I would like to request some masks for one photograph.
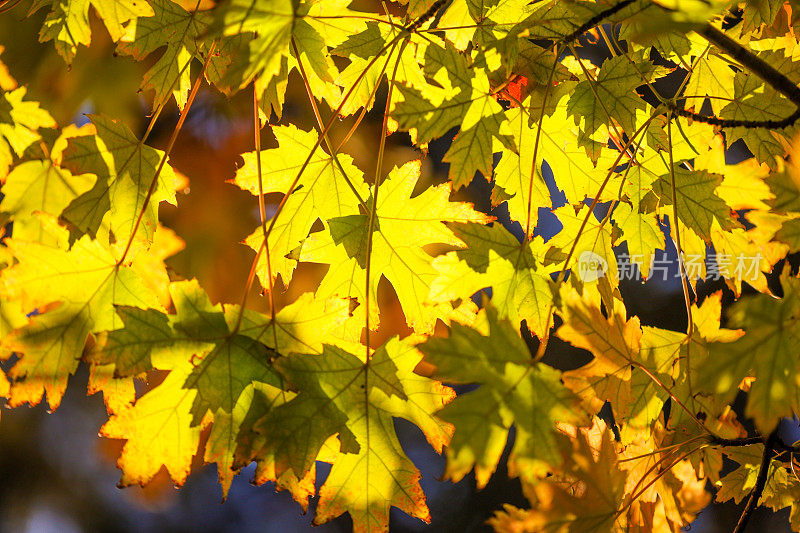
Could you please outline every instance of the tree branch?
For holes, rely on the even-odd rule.
[[[672,103],[667,105],[673,113],[701,122],[722,127],[734,127],[779,129],[790,126],[800,119],[800,88],[779,71],[737,42],[710,24],[706,23],[695,31],[715,46],[729,55],[795,104],[797,110],[791,115],[781,120],[738,120],[709,117],[686,110]]]
[[[575,40],[587,31],[593,28],[607,18],[612,16],[629,5],[633,4],[637,0],[623,0],[618,3],[598,13],[565,37],[564,36],[563,43],[568,44]]]
[[[745,508],[733,532],[734,533],[743,533],[752,515],[758,504],[766,484],[767,476],[772,459],[775,446],[778,441],[778,427],[771,432],[765,443],[765,447],[760,467],[757,476],[755,485],[751,492]]]
[[[728,439],[715,436],[711,440],[711,444],[720,446],[729,447],[745,446],[762,443],[764,442],[763,437],[759,436],[732,439]]]

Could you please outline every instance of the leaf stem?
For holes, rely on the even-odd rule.
[[[345,182],[356,197],[360,205],[366,210],[368,209],[367,205],[347,175],[338,157],[338,149],[334,150],[329,138],[328,132],[323,132],[322,126],[323,124],[320,112],[309,83],[306,72],[301,59],[301,55],[296,45],[295,38],[291,37],[291,45],[295,55],[303,83],[316,120],[315,127],[318,134],[323,136],[325,144],[330,153],[331,157],[341,173]]]
[[[538,122],[531,167],[530,176],[528,187],[528,201],[527,218],[525,230],[525,238],[523,241],[523,245],[532,238],[531,222],[533,205],[532,196],[533,183],[536,178],[537,160],[547,101],[552,83],[553,76],[559,61],[559,50],[556,45],[553,63],[547,82],[544,89]],[[524,126],[523,121],[520,121],[520,131]]]
[[[672,124],[672,115],[668,114],[667,121],[668,149],[673,209],[671,224],[675,232],[675,241],[679,267],[681,275],[681,280],[685,306],[687,315],[687,332],[685,340],[686,344],[686,365],[687,367],[686,376],[689,393],[689,397],[694,400],[691,376],[692,372],[690,355],[691,339],[694,330],[691,301],[687,279],[688,275],[684,263],[680,234],[680,225],[678,217],[678,207],[674,166],[674,159],[671,124]]]
[[[264,239],[265,252],[268,286],[268,294],[270,310],[270,322],[272,325],[274,348],[278,350],[278,344],[275,317],[276,313],[274,297],[274,281],[272,275],[271,261],[266,222],[266,212],[263,187],[263,177],[261,161],[261,135],[260,137],[261,126],[259,114],[259,102],[257,86],[257,80],[253,81],[253,117],[254,139],[254,149],[256,156],[256,161],[258,188],[258,198],[260,223]],[[238,331],[241,321],[242,313],[239,313],[235,329]]]
[[[340,103],[329,119],[304,161],[277,207],[266,233],[271,234],[279,216],[300,179],[327,133],[332,126],[337,116],[359,84],[372,66],[386,50],[390,50],[378,79],[382,77],[387,67],[392,54],[402,33],[387,43],[381,50],[366,66],[343,96]],[[242,302],[246,302],[248,292],[254,281],[257,261],[267,245],[265,240],[257,251],[244,288]],[[241,305],[237,319],[237,328],[240,323],[244,312],[244,305]]]
[[[387,130],[392,94],[400,61],[404,48],[408,41],[404,41],[399,51],[389,83],[388,88],[385,107],[381,129],[381,133],[373,188],[371,209],[369,211],[369,219],[366,238],[367,242],[365,273],[365,287],[364,298],[366,326],[365,330],[366,358],[365,364],[369,365],[371,353],[370,349],[370,299],[371,285],[370,281],[371,273],[373,234],[377,214],[379,185],[380,185],[386,140],[388,134]]]
[[[180,132],[201,84],[205,73],[209,65],[215,51],[217,42],[214,40],[209,48],[205,63],[193,86],[186,103],[173,130],[163,155],[156,170],[143,202],[142,207],[133,226],[131,233],[124,250],[120,258],[117,262],[117,266],[122,264],[130,250],[136,234],[146,211],[147,206],[156,188],[160,174],[164,167]]]

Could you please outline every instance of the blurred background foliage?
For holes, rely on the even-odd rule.
[[[98,531],[310,531],[311,512],[300,521],[301,508],[286,493],[275,493],[272,483],[259,487],[248,484],[249,471],[235,478],[228,501],[223,504],[214,466],[201,468],[199,460],[186,486],[176,491],[164,471],[146,488],[116,489],[119,473],[114,464],[123,442],[96,437],[106,415],[100,396],[85,397],[87,374],[84,368],[73,378],[59,413],[49,416],[43,406],[3,411],[0,429],[0,533]],[[241,161],[239,154],[253,150],[252,102],[248,91],[229,98],[206,86],[199,94],[171,156],[172,165],[187,178],[176,208],[162,203],[159,219],[185,242],[185,248],[167,261],[175,279],[197,277],[214,302],[233,302],[240,293],[255,252],[239,243],[258,225],[256,198],[228,183]],[[107,32],[92,11],[92,46],[80,50],[72,64],[67,66],[51,44],[37,42],[46,9],[29,16],[31,1],[25,0],[0,15],[1,59],[18,83],[27,87],[28,99],[39,101],[61,125],[86,123],[86,114],[99,113],[124,121],[140,137],[147,125],[154,95],[133,90],[159,54],[140,62],[116,54]],[[393,531],[469,531],[490,530],[483,522],[506,502],[521,507],[528,505],[517,480],[510,479],[502,466],[485,489],[476,492],[474,478],[468,476],[458,484],[437,481],[444,469],[444,458],[435,454],[417,428],[403,420],[395,421],[405,451],[423,473],[422,483],[434,521],[430,526],[392,509]],[[623,281],[621,287],[630,313],[640,316],[643,324],[675,329],[686,328],[679,282],[674,283]],[[453,135],[433,142],[425,155],[412,148],[405,132],[389,136],[383,171],[422,156],[424,165],[418,191],[447,178],[447,166],[441,159]],[[361,169],[372,169],[381,124],[380,112],[372,111],[344,147]],[[282,121],[312,130],[314,118],[301,81],[296,73],[290,77]],[[382,280],[378,306],[383,311],[378,341],[410,333],[390,285]],[[504,206],[491,210],[489,184],[480,177],[454,195],[456,200],[469,201],[521,234],[521,229],[511,226]],[[301,293],[313,290],[326,270],[322,265],[301,264],[289,288],[276,294],[278,307],[294,301]],[[731,531],[741,511],[731,504],[709,506],[692,526],[692,531]],[[159,119],[148,143],[163,150],[179,115],[173,100]],[[558,366],[569,367],[587,355],[555,338],[551,349]],[[753,530],[782,531],[787,518],[759,510],[752,524]],[[314,530],[319,531],[350,531],[351,525],[346,515]],[[339,123],[330,134],[336,146],[352,125],[352,118]],[[380,1],[355,0],[350,8],[368,11],[380,10]],[[255,286],[248,304],[267,311],[268,303]],[[602,45],[587,45],[587,53],[599,61],[608,52]],[[712,281],[699,284],[699,292],[707,294],[722,289],[722,283]],[[262,135],[262,149],[276,146],[267,126]],[[389,3],[390,13],[403,14],[405,7]],[[212,1],[202,1],[200,9],[214,6]],[[329,466],[318,475],[319,487]],[[190,9],[197,2],[178,2]],[[375,110],[383,109],[380,93]],[[321,103],[324,115],[332,112]],[[675,257],[674,247],[666,255]]]

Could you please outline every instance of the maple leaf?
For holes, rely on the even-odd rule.
[[[465,57],[448,45],[444,47],[428,46],[425,52],[425,75],[436,82],[437,86],[429,85],[422,90],[412,86],[398,85],[403,101],[396,104],[391,113],[402,129],[415,129],[417,143],[423,143],[443,135],[452,128],[459,127],[460,131],[444,156],[444,161],[450,163],[449,177],[456,188],[469,184],[477,170],[485,176],[492,176],[493,150],[493,138],[512,148],[511,132],[505,124],[502,107],[492,96],[488,77],[485,70],[469,66]]]
[[[585,277],[584,269],[592,267],[595,259],[599,258],[604,263],[596,265],[604,270],[595,274],[591,273],[592,277],[602,276],[613,284],[617,284],[619,276],[616,258],[612,246],[612,230],[610,225],[599,222],[594,212],[589,213],[590,207],[583,204],[579,206],[566,205],[553,211],[563,227],[547,244],[566,251],[574,249],[573,259],[570,267],[580,276]],[[593,281],[587,277],[586,281]]]
[[[454,251],[438,257],[432,263],[438,274],[430,288],[429,299],[433,302],[448,302],[459,299],[465,300],[486,287],[492,287],[492,303],[501,318],[506,318],[515,324],[525,320],[528,328],[540,338],[546,334],[548,307],[552,301],[552,294],[548,283],[550,274],[542,264],[545,248],[541,237],[529,243],[520,243],[518,239],[499,224],[489,227],[478,224],[453,224],[449,226],[457,237],[467,245],[463,250]]]
[[[62,166],[74,174],[90,173],[98,176],[92,189],[73,199],[63,212],[63,216],[83,232],[95,237],[108,216],[106,231],[111,231],[117,241],[135,240],[148,247],[151,242],[157,225],[158,204],[163,200],[176,206],[175,189],[179,181],[168,163],[157,173],[164,152],[145,145],[135,137],[129,129],[117,121],[98,115],[90,115],[91,119],[96,128],[97,134],[71,137],[63,155]],[[155,179],[158,179],[151,195],[147,195]],[[138,228],[136,223],[142,210],[144,214]]]
[[[271,350],[252,338],[230,332],[221,306],[213,306],[196,281],[172,283],[170,290],[176,311],[175,315],[165,315],[154,310],[143,311],[120,307],[126,327],[100,336],[99,341],[87,357],[92,364],[114,364],[116,374],[130,374],[151,368],[169,371],[166,380],[130,405],[118,410],[102,428],[101,434],[111,438],[127,439],[118,463],[123,473],[121,484],[147,484],[164,464],[175,484],[182,484],[188,475],[192,457],[197,449],[200,433],[218,414],[224,426],[226,416],[231,417],[240,397],[252,383],[280,384],[269,363]]]
[[[558,435],[557,448],[565,465],[563,474],[536,484],[530,490],[542,505],[528,511],[519,510],[511,506],[506,506],[505,511],[497,513],[490,521],[497,531],[541,531],[576,532],[625,531],[625,517],[617,512],[626,492],[627,473],[621,469],[614,446],[604,423],[595,421],[594,426],[587,430],[582,430],[576,435]]]
[[[744,72],[737,72],[734,79],[734,99],[720,112],[723,118],[746,120],[781,120],[794,113],[795,105],[782,96],[772,87],[763,83],[758,77]],[[742,138],[758,162],[767,163],[773,169],[776,164],[775,157],[783,157],[789,146],[789,140],[798,132],[795,124],[786,128],[772,130],[760,128],[756,129],[741,127],[728,128],[729,142]],[[794,83],[800,82],[800,73],[796,64],[791,57],[785,57],[779,50],[759,53],[760,58],[785,74]]]
[[[665,242],[663,233],[659,227],[657,219],[654,215],[640,212],[629,204],[621,201],[615,208],[613,215],[616,225],[623,231],[623,238],[627,244],[628,250],[632,262],[638,262],[643,277],[647,278],[654,256],[654,250],[659,249],[665,249]]]
[[[269,413],[271,409],[289,401],[297,394],[256,382],[252,391],[247,389],[241,394],[233,412],[229,414],[220,409],[214,415],[214,424],[210,438],[211,448],[207,448],[206,461],[217,461],[223,490],[232,476],[231,468],[237,470],[252,459],[258,463],[254,480],[260,484],[273,480],[279,488],[287,488],[304,508],[308,506],[308,498],[315,493],[315,470],[313,464],[307,473],[299,478],[291,469],[278,468],[276,455],[279,450],[267,446],[265,436],[259,432],[257,422]],[[261,342],[281,354],[302,353],[322,353],[324,342],[338,342],[350,345],[355,339],[339,338],[340,327],[348,318],[349,305],[346,300],[317,300],[308,292],[293,303],[280,310],[274,318],[249,310],[242,312],[239,333]],[[229,327],[234,327],[238,319],[239,311],[235,306],[227,306],[225,312]],[[331,462],[338,451],[330,451],[330,438],[317,459]],[[273,428],[265,427],[267,434]],[[241,409],[247,412],[242,416]]]
[[[262,77],[268,78],[278,73],[281,57],[288,54],[289,44],[299,2],[290,0],[282,0],[275,2],[244,0],[236,0],[227,4],[222,19],[224,33],[230,35],[246,32],[257,32],[257,36],[249,43],[251,59],[242,78],[248,81],[258,74]]]
[[[419,346],[427,361],[436,366],[434,377],[447,382],[481,384],[478,389],[456,399],[439,413],[442,418],[455,425],[455,436],[447,450],[448,460],[446,476],[458,481],[474,467],[478,486],[483,487],[496,467],[506,444],[508,431],[513,423],[517,431],[511,459],[525,463],[526,476],[534,476],[550,465],[557,465],[560,461],[555,449],[554,422],[574,423],[580,418],[573,408],[575,398],[560,382],[560,372],[542,364],[531,362],[531,355],[515,327],[506,320],[500,320],[495,309],[490,306],[480,311],[473,325],[451,324],[449,338],[431,337]]]
[[[394,25],[368,23],[361,32],[350,36],[332,51],[336,55],[347,57],[350,61],[334,82],[347,90],[333,104],[342,116],[348,116],[363,108],[370,109],[374,103],[375,93],[384,76],[392,76],[394,82],[425,90],[428,86],[419,58],[424,56],[430,42],[441,46],[441,41],[433,35],[422,36],[415,33],[405,34]],[[399,91],[393,91],[393,100],[396,101]],[[348,92],[348,99],[343,100]]]
[[[594,357],[590,363],[564,373],[564,383],[583,399],[589,411],[598,412],[607,401],[611,403],[616,423],[621,429],[621,441],[627,445],[640,436],[640,430],[649,428],[651,424],[661,413],[664,401],[668,398],[668,391],[658,384],[659,378],[671,383],[669,375],[675,354],[668,351],[651,349],[663,340],[657,331],[640,327],[638,316],[627,320],[625,307],[616,297],[609,303],[607,297],[603,301],[609,311],[605,317],[600,308],[600,294],[585,284],[582,294],[568,286],[562,287],[560,308],[564,323],[557,331],[557,336],[575,346],[588,350]]]
[[[645,108],[646,104],[635,92],[636,87],[664,74],[664,68],[659,68],[644,58],[632,58],[621,55],[607,59],[603,62],[595,80],[582,80],[575,88],[567,104],[567,112],[575,118],[576,125],[582,123],[586,133],[592,134],[602,125],[611,125],[611,119],[620,124],[625,132],[632,134],[636,129],[636,111]]]
[[[40,139],[38,128],[53,128],[57,125],[48,112],[41,108],[37,102],[23,100],[27,91],[26,87],[20,87],[9,91],[2,91],[0,101],[0,176],[5,177],[13,160],[14,154],[21,157],[25,150]]]
[[[16,239],[33,241],[58,246],[56,241],[44,242],[51,235],[36,213],[44,213],[57,217],[73,199],[89,190],[95,182],[96,176],[89,174],[74,175],[65,168],[60,167],[61,159],[69,138],[79,135],[92,126],[80,128],[71,125],[63,128],[60,136],[54,141],[47,157],[19,163],[6,178],[2,191],[4,197],[0,204],[0,220],[9,220],[14,222],[13,232]]]
[[[119,265],[113,252],[86,236],[78,240],[70,249],[66,250],[66,232],[51,221],[48,226],[61,246],[49,246],[34,242],[6,239],[6,244],[19,262],[1,273],[4,297],[19,299],[26,310],[41,309],[48,304],[60,303],[59,307],[33,317],[28,325],[16,330],[2,340],[5,346],[22,354],[8,375],[15,380],[11,392],[11,405],[24,403],[37,404],[45,391],[51,409],[57,409],[65,390],[68,376],[76,370],[87,336],[91,332],[115,329],[119,321],[114,305],[123,305],[158,308],[159,304],[155,295],[146,288],[139,273],[133,267]]]
[[[123,474],[119,485],[147,484],[164,465],[172,479],[177,485],[183,485],[191,469],[192,456],[196,453],[201,432],[208,423],[192,424],[192,406],[197,394],[196,390],[182,387],[193,369],[188,357],[180,364],[173,362],[171,371],[163,382],[137,400],[135,404],[126,407],[111,416],[101,429],[100,434],[104,437],[127,440],[117,463]]]
[[[125,328],[102,332],[97,336],[94,344],[85,357],[88,362],[100,365],[114,364],[114,375],[120,377],[133,376],[152,369],[151,355],[154,350],[170,350],[175,339],[166,314],[157,310],[117,305],[116,310]]]
[[[796,376],[796,364],[791,349],[799,339],[795,325],[798,312],[796,297],[800,288],[800,282],[784,273],[780,280],[784,290],[784,297],[778,300],[766,295],[759,295],[743,299],[732,306],[729,313],[729,324],[734,327],[745,329],[745,335],[738,339],[714,343],[709,346],[710,355],[706,364],[698,369],[696,381],[702,388],[710,393],[719,395],[727,400],[732,400],[742,379],[753,375],[756,379],[751,386],[745,413],[754,419],[761,431],[766,432],[772,428],[777,417],[787,416],[796,410],[800,399],[799,384],[792,376]]]
[[[689,80],[686,85],[682,96],[686,97],[695,96],[707,96],[714,114],[718,116],[726,105],[726,101],[733,100],[735,96],[734,82],[735,72],[727,62],[717,55],[709,53],[703,53],[694,63]],[[701,108],[705,98],[690,98],[687,103],[697,110]]]
[[[256,430],[256,424],[274,407],[282,405],[295,397],[296,393],[264,386],[254,385],[251,395],[248,389],[240,398],[240,402],[250,407],[241,421],[237,413],[238,405],[233,414],[220,419],[221,425],[219,431],[215,432],[215,425],[209,438],[210,446],[206,452],[206,460],[216,460],[219,468],[230,463],[234,471],[228,472],[220,471],[220,482],[224,484],[243,464],[247,464],[254,458],[257,462],[253,482],[259,485],[268,482],[274,482],[277,490],[288,490],[304,510],[308,510],[309,498],[316,494],[316,465],[312,465],[308,472],[299,479],[292,470],[285,470],[279,476],[276,470],[275,451],[264,447],[265,437]],[[339,441],[337,435],[328,438],[316,460],[332,463],[339,452]]]
[[[420,177],[421,162],[416,160],[394,169],[380,185],[372,238],[372,252],[370,258],[366,257],[369,215],[361,214],[329,219],[327,230],[312,235],[303,243],[300,260],[332,264],[317,291],[317,296],[324,298],[334,295],[356,297],[362,304],[367,296],[364,286],[367,260],[371,261],[371,273],[368,298],[376,303],[377,288],[382,274],[392,284],[403,308],[407,323],[419,333],[431,332],[437,319],[447,320],[452,311],[450,304],[428,305],[424,301],[436,276],[431,257],[422,247],[436,244],[460,247],[463,243],[443,222],[485,222],[491,218],[473,210],[471,204],[449,201],[451,186],[447,184],[429,188],[416,196],[410,197]],[[376,306],[371,306],[370,322],[374,328],[378,319]]]
[[[724,502],[732,499],[737,504],[741,502],[747,494],[751,493],[756,484],[756,480],[764,452],[763,444],[756,445],[726,450],[726,456],[739,464],[734,470],[722,477],[718,483],[719,489],[715,498],[717,502]],[[797,499],[800,494],[800,485],[790,469],[776,461],[771,461],[767,472],[766,481],[759,501],[759,505],[772,508],[775,512],[791,506],[790,519],[792,529],[800,528],[800,507],[796,506]]]
[[[244,87],[255,78],[259,80],[259,90],[263,90],[274,80],[283,80],[291,69],[299,66],[298,61],[304,65],[307,79],[314,93],[323,97],[332,105],[336,105],[341,95],[339,87],[334,83],[339,74],[327,48],[334,48],[346,40],[349,35],[359,33],[365,26],[365,22],[353,11],[348,8],[349,0],[299,2],[295,0],[268,1],[235,0],[224,6],[221,17],[222,33],[227,36],[250,34],[247,56],[244,61],[234,61],[225,76],[239,87]],[[284,65],[287,60],[288,69],[284,75]],[[294,46],[300,54],[296,58]]]
[[[705,240],[711,240],[712,222],[716,221],[723,230],[730,230],[741,226],[731,215],[731,208],[714,191],[721,183],[724,177],[704,171],[692,171],[676,166],[674,170],[675,189],[678,200],[678,216],[681,221]],[[668,174],[660,176],[653,184],[653,191],[657,194],[664,205],[672,205],[672,176]]]
[[[299,354],[278,360],[276,366],[287,379],[299,389],[299,393],[287,402],[273,407],[254,427],[264,435],[266,446],[274,451],[277,476],[289,470],[301,476],[310,469],[321,448],[331,435],[338,433],[343,448],[335,458],[331,472],[321,489],[315,524],[323,523],[346,511],[350,512],[356,530],[370,531],[387,527],[389,506],[394,505],[409,514],[427,521],[429,515],[419,483],[419,473],[403,452],[395,434],[392,417],[405,418],[421,428],[432,445],[439,451],[449,440],[451,432],[449,425],[436,418],[433,413],[450,398],[449,390],[431,380],[412,374],[422,355],[406,343],[392,339],[372,355],[368,364],[358,357],[338,347],[325,345],[321,354]]]
[[[117,52],[130,55],[139,62],[158,49],[166,45],[164,52],[145,74],[142,84],[142,88],[152,88],[155,92],[154,109],[164,104],[170,95],[174,96],[179,109],[185,106],[191,85],[190,66],[192,60],[208,50],[203,38],[210,28],[212,17],[206,13],[198,11],[187,11],[177,3],[170,0],[148,0],[153,12],[153,17],[137,19],[126,27],[124,33],[119,40]]]
[[[552,171],[557,187],[563,190],[569,202],[578,203],[588,196],[596,195],[612,162],[604,150],[597,165],[588,157],[584,149],[578,145],[579,129],[568,120],[564,104],[568,96],[564,95],[551,115],[542,117],[540,121],[536,120],[541,108],[535,109],[536,116],[532,117],[522,109],[533,108],[532,98],[528,98],[520,108],[513,109],[507,113],[510,128],[514,135],[517,149],[503,149],[501,161],[495,168],[495,184],[507,195],[513,196],[507,201],[511,218],[520,222],[532,235],[538,219],[538,207],[549,208],[553,207],[548,188],[543,178],[545,160]],[[613,187],[607,187],[599,199],[606,200]],[[534,150],[537,157],[535,175],[532,175]],[[527,223],[530,210],[530,224]],[[539,145],[536,149],[537,136]]]
[[[361,416],[352,416],[351,430],[362,445],[359,454],[343,454],[338,456],[325,483],[321,488],[315,523],[322,523],[336,516],[346,509],[354,520],[354,529],[386,529],[388,522],[388,506],[393,505],[413,516],[429,522],[430,518],[418,481],[420,474],[403,452],[395,435],[392,417],[404,418],[418,426],[436,451],[440,453],[452,436],[452,427],[433,414],[454,396],[452,391],[435,381],[415,375],[412,371],[422,357],[417,350],[393,338],[385,345],[386,357],[397,367],[396,378],[402,388],[387,396],[380,387],[371,389],[371,395],[368,399],[360,388],[351,387],[357,398],[355,405],[362,412]],[[379,375],[367,372],[364,378],[384,379]],[[383,358],[378,349],[373,357]],[[393,376],[384,376],[391,383]]]
[[[278,148],[260,151],[258,155],[253,152],[243,154],[244,164],[239,168],[233,181],[235,185],[254,194],[282,193],[289,196],[270,233],[267,250],[273,277],[280,275],[285,285],[291,281],[293,271],[297,263],[294,251],[308,235],[314,223],[320,218],[326,225],[331,219],[358,214],[360,201],[368,195],[368,187],[363,178],[363,173],[354,165],[351,156],[344,154],[328,155],[319,147],[315,152],[293,190],[288,190],[302,165],[308,157],[318,138],[315,132],[307,132],[292,126],[277,126],[272,129],[278,143]],[[253,250],[259,251],[264,243],[264,231],[259,228],[245,240]],[[268,278],[266,256],[262,253],[257,272],[264,288],[272,286]],[[262,182],[259,188],[256,156],[261,159]]]
[[[219,481],[224,499],[228,495],[234,476],[238,474],[241,468],[237,462],[236,451],[243,447],[243,443],[247,441],[243,434],[252,430],[254,414],[259,417],[273,406],[291,398],[294,394],[264,384],[254,383],[244,389],[232,411],[228,413],[221,409],[216,410],[213,415],[213,421],[205,451],[204,458],[205,463],[216,463]],[[303,479],[298,479],[290,470],[278,476],[266,466],[268,452],[260,450],[258,456],[259,466],[254,479],[258,484],[273,480],[279,490],[287,488],[306,511],[309,497],[315,493],[314,481],[316,472],[313,467]],[[264,398],[268,398],[272,401],[267,402]]]
[[[2,189],[3,199],[0,203],[0,211],[10,219],[15,221],[14,237],[24,240],[43,240],[45,233],[37,218],[32,216],[35,211],[58,216],[74,198],[88,191],[94,184],[96,177],[90,174],[73,175],[67,170],[54,165],[51,160],[25,161],[18,165],[10,172]]]
[[[152,17],[154,12],[148,1],[138,0],[36,0],[30,10],[30,14],[48,5],[52,7],[42,27],[39,37],[40,42],[55,41],[56,49],[67,63],[72,63],[79,45],[89,46],[91,40],[91,30],[89,22],[89,7],[93,7],[104,23],[112,39],[116,42],[123,37],[126,25],[136,21],[139,17]]]
[[[213,412],[220,408],[229,414],[245,388],[252,382],[261,382],[280,387],[280,381],[272,369],[270,362],[278,353],[258,341],[229,329],[222,306],[212,305],[204,291],[195,281],[174,283],[169,287],[176,312],[171,324],[174,331],[188,341],[187,351],[191,352],[193,367],[184,384],[184,388],[196,390],[197,394],[192,404],[193,424],[199,424],[205,417],[207,410]],[[198,342],[205,344],[205,349],[199,350],[195,348]],[[173,349],[181,347],[183,343],[173,344]],[[200,357],[198,364],[193,362]]]

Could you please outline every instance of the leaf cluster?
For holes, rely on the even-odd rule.
[[[9,407],[45,402],[55,411],[81,361],[90,367],[89,393],[102,392],[109,414],[101,435],[126,441],[118,461],[123,485],[146,484],[164,467],[178,486],[187,480],[195,454],[216,465],[224,495],[243,466],[256,462],[256,483],[273,482],[305,507],[318,494],[315,524],[349,513],[357,531],[385,530],[391,506],[427,522],[430,518],[418,472],[394,433],[394,417],[416,424],[435,451],[447,455],[445,478],[458,481],[473,470],[479,488],[486,484],[510,445],[509,472],[521,478],[531,509],[507,506],[489,521],[499,531],[679,531],[711,500],[748,499],[778,509],[791,506],[791,526],[800,530],[793,448],[775,436],[777,423],[800,409],[800,368],[794,350],[800,343],[800,281],[782,266],[787,255],[800,251],[800,142],[796,140],[800,46],[795,1],[551,0],[409,0],[393,10],[358,11],[346,0],[229,0],[213,5],[162,0],[35,0],[28,11],[47,13],[38,39],[52,42],[67,64],[92,43],[101,21],[119,54],[150,64],[140,83],[153,103],[150,125],[141,137],[120,120],[98,113],[85,126],[60,125],[0,67],[0,213],[5,229],[0,256],[0,393]],[[184,246],[179,236],[159,222],[159,204],[176,204],[186,181],[173,167],[170,154],[203,84],[223,94],[252,93],[254,151],[244,154],[231,183],[257,200],[260,222],[243,244],[252,250],[252,268],[240,294],[216,305],[196,280],[168,269],[164,261]],[[653,260],[672,253],[686,304],[682,330],[647,326],[626,307],[624,282],[632,271],[654,286],[662,273]],[[381,118],[373,168],[360,168],[347,152],[347,141],[370,113]],[[384,279],[394,292],[410,334],[377,344],[375,332],[386,315],[377,290]],[[276,291],[290,286],[302,262],[327,266],[317,286],[286,306],[276,304]],[[316,121],[311,131],[293,124],[283,110],[289,79],[301,82]],[[163,110],[174,102],[181,116],[164,151],[146,143]],[[384,172],[388,136],[408,135],[419,156]],[[474,179],[489,182],[492,212],[486,213],[456,198]],[[431,143],[444,143],[447,179],[431,186],[424,160]],[[588,354],[584,365],[570,367],[553,336]],[[724,313],[722,291],[704,295],[705,278],[724,279],[724,293],[738,300]],[[269,311],[256,311],[247,294],[258,283]],[[315,486],[317,460],[333,464],[317,494]],[[269,130],[277,146],[262,150],[260,136]],[[478,385],[458,397],[448,384]],[[753,156],[733,164],[733,149],[747,150]],[[732,409],[741,394],[747,395],[743,410]],[[509,223],[495,218],[505,208]]]

